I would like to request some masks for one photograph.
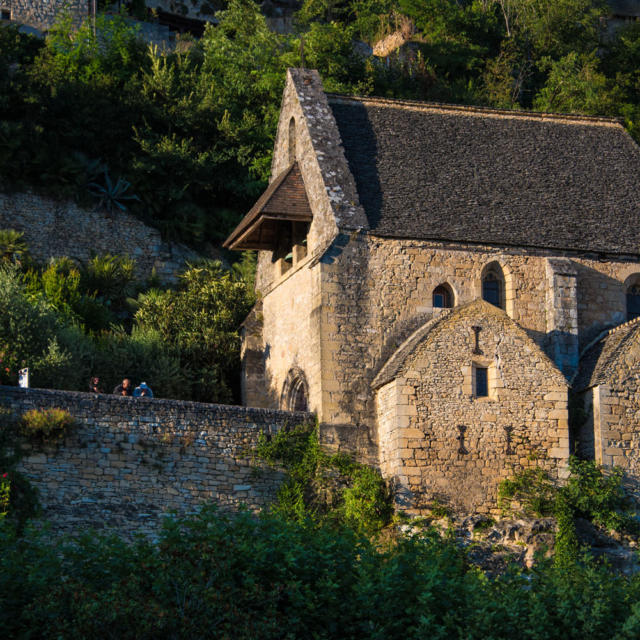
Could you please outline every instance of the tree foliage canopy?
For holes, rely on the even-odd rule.
[[[231,0],[199,42],[185,42],[172,54],[142,44],[134,27],[122,16],[100,16],[95,36],[88,23],[74,31],[69,17],[63,18],[44,43],[7,27],[0,29],[0,183],[3,189],[34,188],[94,205],[98,194],[109,192],[108,184],[129,185],[119,201],[115,195],[101,201],[119,204],[159,227],[167,237],[185,239],[194,244],[221,241],[266,184],[286,67],[299,65],[302,38],[306,66],[318,69],[329,91],[518,108],[564,111],[621,117],[635,136],[640,118],[640,27],[632,23],[611,36],[606,29],[607,6],[604,0],[304,0],[295,17],[295,32],[284,36],[270,30],[255,1]],[[397,30],[412,38],[413,49],[381,59],[364,55],[358,41],[371,44]]]

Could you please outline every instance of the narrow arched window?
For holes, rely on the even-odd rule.
[[[452,293],[450,289],[447,285],[439,285],[433,290],[432,299],[432,308],[451,308],[453,305],[453,297]]]
[[[504,278],[500,266],[494,263],[485,270],[482,279],[482,299],[500,308],[504,308]]]
[[[289,122],[288,137],[288,150],[289,164],[293,163],[296,159],[296,140],[295,119],[292,117]]]
[[[627,287],[626,294],[626,320],[628,321],[640,317],[640,283],[636,281],[636,282]]]

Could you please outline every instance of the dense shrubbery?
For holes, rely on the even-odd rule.
[[[50,442],[64,438],[68,431],[74,424],[74,420],[67,410],[56,408],[49,408],[45,409],[33,409],[24,413],[21,419],[21,433],[29,439],[41,442]]]
[[[108,209],[127,207],[171,237],[181,237],[195,243],[222,240],[263,187],[269,173],[272,148],[286,67],[300,65],[300,37],[304,38],[305,65],[319,69],[328,91],[377,95],[621,116],[634,134],[640,118],[640,26],[631,23],[613,41],[606,38],[599,18],[608,12],[601,0],[346,0],[305,0],[296,17],[297,33],[283,37],[270,31],[256,4],[250,0],[231,0],[218,16],[220,23],[186,51],[165,55],[140,43],[132,26],[118,16],[98,18],[96,36],[88,23],[74,34],[69,18],[63,19],[44,44],[11,28],[0,28],[0,183],[5,190],[32,187]],[[411,30],[415,26],[418,53],[412,58],[391,57],[384,61],[358,54],[352,43],[359,39],[371,43],[397,29]]]
[[[29,366],[32,386],[86,391],[91,376],[99,376],[102,390],[108,392],[125,376],[150,382],[157,396],[207,401],[230,402],[239,399],[239,326],[253,303],[253,261],[247,257],[230,271],[224,271],[218,262],[204,262],[186,269],[176,290],[149,288],[148,284],[136,282],[134,262],[125,256],[95,256],[84,268],[67,258],[56,259],[43,269],[30,262],[23,264],[0,264],[0,384],[16,384],[18,368]]]
[[[361,534],[374,534],[390,523],[393,513],[392,497],[387,485],[377,470],[354,460],[352,456],[342,453],[330,455],[322,449],[318,439],[318,429],[308,425],[300,425],[290,429],[283,429],[269,439],[262,433],[255,453],[257,457],[268,464],[284,469],[287,475],[278,493],[278,499],[271,509],[276,515],[299,523],[320,522],[344,525]]]
[[[15,536],[10,527],[0,526],[0,626],[8,638],[227,638],[236,640],[262,638],[410,639],[414,638],[523,639],[584,638],[595,639],[634,638],[640,633],[639,599],[640,579],[618,576],[584,558],[560,568],[544,563],[526,574],[515,570],[490,578],[471,566],[457,545],[430,531],[384,549],[347,529],[308,527],[272,516],[256,518],[245,513],[231,518],[207,508],[195,519],[168,523],[157,544],[141,541],[128,545],[119,540],[87,534],[72,542],[49,541],[48,537],[29,530],[23,538]]]

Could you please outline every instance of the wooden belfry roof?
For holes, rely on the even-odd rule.
[[[281,222],[312,222],[312,214],[301,173],[298,165],[295,161],[272,182],[239,224],[222,245],[233,250],[273,250],[277,245],[279,226]]]

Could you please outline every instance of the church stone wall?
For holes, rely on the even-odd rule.
[[[640,271],[640,264],[622,258],[605,261],[579,255],[556,255],[542,251],[458,245],[422,241],[379,238],[363,234],[340,234],[322,264],[323,362],[325,383],[321,413],[324,420],[370,430],[374,441],[375,407],[369,385],[382,366],[403,340],[416,328],[441,311],[432,308],[432,291],[438,284],[447,283],[453,289],[456,307],[481,297],[481,276],[483,268],[491,262],[499,262],[505,274],[509,314],[550,357],[569,375],[575,366],[576,351],[606,327],[620,323],[626,314],[624,280],[632,273]],[[549,263],[564,263],[550,268]]]
[[[395,482],[398,506],[418,514],[436,498],[464,512],[495,510],[498,482],[526,468],[544,468],[555,480],[565,475],[569,452],[569,436],[567,402],[568,386],[561,374],[520,329],[498,310],[487,310],[487,303],[478,303],[452,313],[435,326],[407,360],[396,378],[378,390],[379,442],[382,473]],[[489,367],[489,396],[476,398],[473,391],[473,364]],[[480,327],[479,340],[480,354],[474,353],[476,335],[472,327]]]
[[[273,434],[283,428],[308,421],[312,417],[307,414],[157,399],[150,400],[94,394],[0,387],[0,404],[11,409],[17,417],[31,408],[59,407],[69,411],[78,423],[59,444],[31,445],[26,451],[20,467],[39,489],[44,519],[51,520],[56,532],[77,532],[88,527],[113,529],[128,536],[137,532],[152,534],[157,531],[162,518],[171,510],[181,515],[196,511],[203,502],[212,502],[223,508],[235,509],[243,504],[255,511],[272,503],[283,477],[282,473],[262,466],[251,456],[260,433]]]
[[[265,382],[270,407],[281,408],[283,387],[288,374],[295,367],[304,373],[309,389],[309,408],[314,411],[321,405],[321,370],[322,360],[320,338],[321,334],[319,313],[320,299],[319,266],[311,268],[307,266],[296,271],[284,279],[262,302],[261,315],[265,369]]]
[[[68,256],[85,264],[94,254],[123,253],[135,259],[139,277],[149,277],[154,268],[161,281],[176,281],[178,272],[184,269],[187,261],[195,261],[201,256],[183,245],[164,243],[158,230],[148,226],[132,215],[116,211],[109,217],[102,211],[84,209],[69,201],[61,202],[30,193],[0,194],[0,228],[22,231],[32,257],[38,262],[45,263],[52,257]]]

